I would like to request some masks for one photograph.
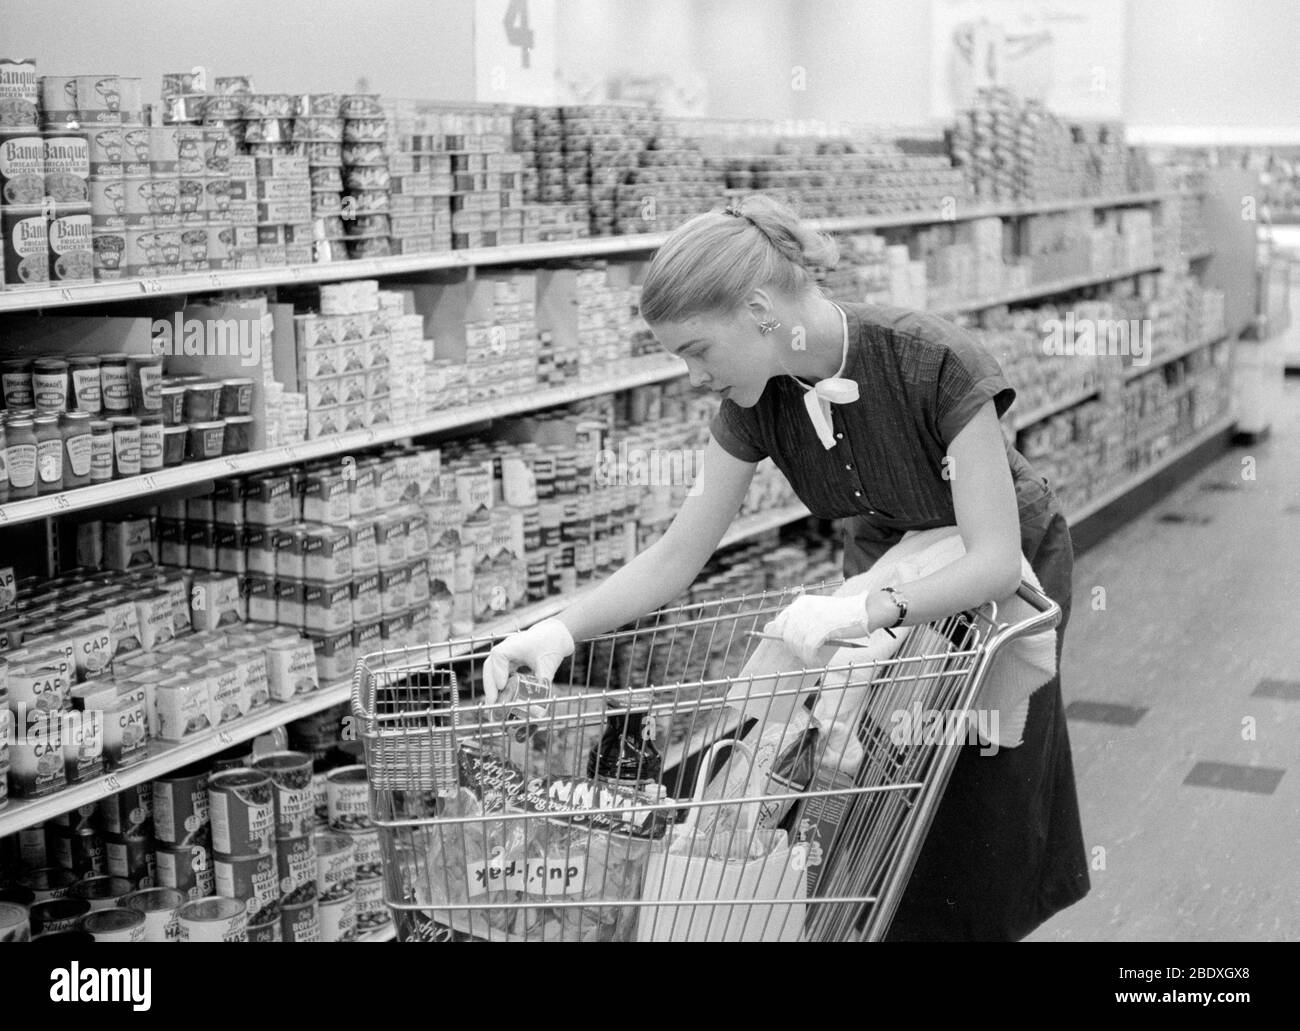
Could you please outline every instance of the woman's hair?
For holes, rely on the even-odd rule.
[[[838,247],[831,238],[804,227],[791,209],[764,195],[752,195],[726,209],[696,216],[675,230],[652,258],[642,290],[640,308],[642,316],[650,324],[677,322],[694,315],[735,310],[752,290],[763,286],[795,298],[816,287],[811,271],[814,266],[832,267],[838,259]]]

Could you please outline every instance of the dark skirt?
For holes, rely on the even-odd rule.
[[[981,756],[981,745],[963,746],[889,931],[887,940],[1015,941],[1025,937],[1049,917],[1085,896],[1090,884],[1059,675],[1032,695],[1022,745]],[[1058,668],[1065,627],[1069,617],[1073,555],[1067,523],[1054,504],[1035,513],[1034,526],[1022,524],[1025,552],[1046,593],[1062,607],[1062,621],[1057,631]]]

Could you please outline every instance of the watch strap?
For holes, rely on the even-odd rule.
[[[883,587],[883,591],[888,594],[891,600],[898,609],[898,616],[895,622],[890,627],[895,628],[901,625],[907,614],[908,608],[908,604],[905,598],[892,586]]]

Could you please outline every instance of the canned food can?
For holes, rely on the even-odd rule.
[[[115,907],[119,899],[135,890],[134,886],[127,880],[109,875],[98,875],[83,879],[71,887],[68,892],[68,897],[89,901],[92,911],[96,911]]]
[[[153,832],[157,841],[165,845],[176,846],[207,843],[210,835],[210,819],[207,768],[192,766],[157,779],[153,782],[152,799]]]
[[[216,852],[229,856],[253,855],[271,852],[273,847],[275,820],[272,780],[267,773],[259,770],[237,769],[221,772],[210,779],[208,786],[213,848]]]
[[[215,891],[217,895],[244,900],[247,905],[248,919],[254,923],[264,922],[279,914],[280,900],[277,860],[276,854],[272,851],[256,855],[232,856],[215,855],[214,860]]]
[[[94,262],[92,216],[89,211],[59,214],[49,220],[47,227],[49,254],[49,278],[51,282],[58,283],[93,280],[94,274]]]
[[[123,125],[141,125],[144,121],[144,108],[142,96],[142,79],[138,77],[119,76],[119,114]]]
[[[318,859],[313,838],[307,836],[293,839],[280,838],[276,845],[281,905],[296,906],[318,898]]]
[[[124,839],[149,841],[153,834],[153,786],[150,781],[124,789],[101,800],[98,805],[100,823],[106,833]]]
[[[11,129],[0,132],[0,206],[26,210],[34,208],[39,209],[44,202],[44,140],[36,131],[15,131]]]
[[[186,901],[185,895],[176,889],[163,887],[154,887],[130,893],[119,900],[118,906],[136,910],[144,915],[144,941],[157,943],[177,941],[179,934],[177,911]]]
[[[179,127],[175,125],[148,126],[149,142],[149,162],[151,174],[157,177],[172,177],[178,175],[178,158],[179,150],[178,135]]]
[[[67,898],[59,898],[33,904],[30,911],[31,929],[33,936],[76,930],[81,920],[91,912],[91,905],[86,900]]]
[[[327,774],[328,821],[331,828],[338,830],[357,830],[371,826],[369,788],[364,765],[352,765],[336,768]]]
[[[108,867],[108,850],[106,841],[97,829],[90,827],[85,827],[71,833],[69,837],[70,849],[70,863],[61,864],[80,876],[100,876],[110,874]]]
[[[367,829],[345,832],[353,844],[355,865],[355,875],[358,880],[379,878],[383,875],[380,837],[377,829]]]
[[[42,115],[45,125],[51,126],[75,124],[79,122],[77,91],[77,76],[58,76],[42,75],[40,79],[40,91]]]
[[[31,940],[30,917],[28,907],[8,902],[0,902],[0,943],[13,942],[25,942]]]
[[[94,278],[98,281],[109,281],[125,278],[127,273],[124,261],[126,242],[124,231],[98,230],[92,226],[92,253]]]
[[[196,843],[173,848],[163,847],[155,849],[156,878],[159,886],[172,888],[192,899],[212,894],[214,890],[214,882],[211,852],[205,844]]]
[[[76,875],[58,866],[34,869],[16,879],[18,884],[32,891],[34,898],[37,903],[67,896],[71,887],[77,883]]]
[[[350,837],[340,832],[318,832],[313,837],[317,861],[316,881],[318,897],[322,903],[343,899],[353,893],[356,876],[355,846]]]
[[[356,903],[356,928],[358,933],[364,933],[373,930],[390,922],[391,915],[384,901],[384,881],[380,879],[359,879],[356,883],[355,895]]]
[[[150,177],[150,158],[151,138],[149,129],[145,127],[136,127],[121,129],[122,151],[122,174],[128,178],[143,180]]]
[[[110,909],[105,909],[90,913],[82,920],[82,929],[93,936],[96,942],[144,942],[146,938],[146,919],[144,914],[135,909],[118,907]]]
[[[76,77],[76,90],[78,118],[81,123],[113,124],[121,124],[121,81],[117,75],[83,75]]]
[[[318,916],[320,926],[321,942],[348,942],[354,940],[356,932],[356,902],[354,894],[350,893],[339,898],[319,903]]]
[[[99,806],[95,803],[85,803],[60,815],[50,821],[50,825],[66,826],[70,831],[77,831],[89,828],[96,828],[100,823],[98,816]]]
[[[156,868],[152,843],[147,840],[139,838],[128,839],[114,836],[105,839],[107,870],[109,874],[129,880],[136,889],[149,888],[155,884]]]
[[[268,922],[249,926],[247,941],[251,943],[283,942],[281,919],[278,917]]]
[[[312,792],[312,759],[302,752],[280,752],[266,755],[253,762],[254,768],[268,775],[273,785],[276,837],[293,839],[310,835],[314,821],[314,800]]]
[[[48,282],[49,262],[47,223],[42,208],[0,208],[0,232],[2,236],[3,275],[0,280],[9,286],[44,285]],[[0,150],[6,145],[0,141]]]
[[[327,772],[323,771],[313,772],[312,786],[314,805],[314,827],[318,829],[328,828],[328,799]]]
[[[87,132],[89,155],[89,173],[92,178],[100,177],[120,179],[125,174],[123,129],[119,127],[109,126],[98,128],[92,127]]]
[[[177,914],[179,935],[178,940],[182,942],[246,942],[248,938],[248,924],[246,906],[242,900],[212,896],[191,901],[181,906]]]
[[[314,900],[300,905],[286,906],[281,913],[281,924],[284,942],[318,942],[322,940],[322,930],[318,907]]]
[[[89,203],[88,181],[90,174],[90,154],[88,137],[83,133],[59,131],[47,131],[44,135],[44,175],[47,201],[52,201],[61,209],[66,205],[84,205]]]

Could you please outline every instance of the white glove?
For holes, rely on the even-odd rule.
[[[860,638],[868,636],[866,594],[840,597],[817,596],[804,594],[795,599],[771,624],[771,631],[782,636],[788,648],[807,666],[826,665],[828,661],[819,661],[819,652],[828,638]],[[834,646],[826,646],[828,654]]]
[[[492,649],[484,665],[483,676],[485,696],[489,705],[495,704],[511,672],[519,666],[526,665],[538,676],[550,681],[561,663],[575,651],[575,642],[568,628],[557,618],[552,617],[541,621],[526,630],[512,634]]]

